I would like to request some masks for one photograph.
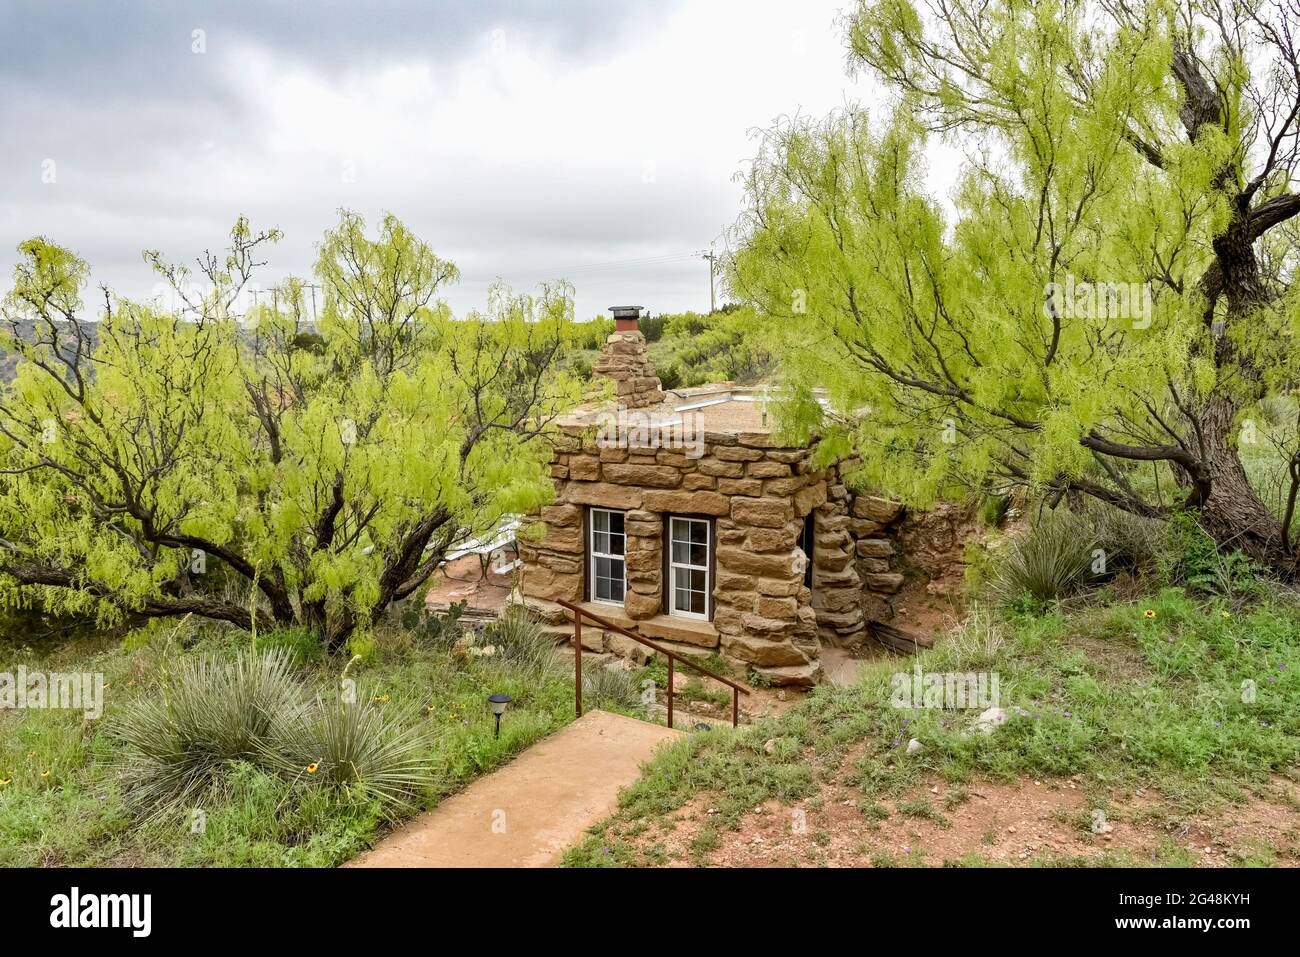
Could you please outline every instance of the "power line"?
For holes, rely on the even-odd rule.
[[[558,267],[539,268],[502,273],[491,277],[482,276],[461,278],[463,282],[478,282],[491,281],[496,278],[515,278],[534,275],[565,276],[570,274],[619,268],[667,264],[680,261],[684,262],[697,256],[697,250],[685,252],[646,257]]]

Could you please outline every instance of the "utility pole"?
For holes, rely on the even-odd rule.
[[[701,258],[709,261],[710,281],[710,313],[715,312],[715,300],[714,283],[716,255],[711,248],[709,251],[701,254]]]

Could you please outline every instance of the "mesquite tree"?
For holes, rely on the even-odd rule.
[[[809,401],[792,402],[792,423],[826,430],[862,452],[868,479],[921,503],[956,487],[1034,487],[1056,501],[1067,492],[1085,493],[1142,517],[1193,508],[1214,538],[1286,572],[1295,572],[1294,505],[1300,474],[1293,409],[1285,432],[1270,436],[1285,448],[1279,503],[1267,507],[1242,466],[1241,445],[1255,439],[1259,404],[1295,382],[1297,291],[1293,284],[1300,194],[1294,193],[1300,125],[1300,7],[1295,0],[1197,0],[1179,3],[1114,0],[926,0],[864,1],[846,21],[851,60],[895,95],[891,114],[878,124],[853,108],[820,123],[797,119],[769,132],[751,172],[731,281],[735,293],[789,324],[795,383],[827,383],[837,396],[838,419]],[[949,214],[924,188],[926,145],[941,135],[965,156]]]
[[[3,301],[4,349],[18,357],[17,373],[0,398],[0,602],[96,616],[106,622],[191,614],[243,626],[309,625],[333,651],[395,601],[418,593],[452,544],[493,529],[504,515],[537,507],[549,493],[547,428],[577,397],[578,384],[556,368],[571,328],[571,298],[563,287],[517,298],[496,289],[489,312],[455,320],[437,294],[458,272],[390,216],[370,239],[360,218],[346,212],[321,243],[315,285],[292,279],[247,302],[262,250],[279,236],[236,223],[228,253],[202,256],[197,273],[146,253],[173,293],[170,308],[103,295],[103,318],[88,323],[82,296],[88,267],[72,253],[39,238],[23,243],[12,290]],[[307,303],[319,293],[317,322]]]

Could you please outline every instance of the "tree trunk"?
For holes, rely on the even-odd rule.
[[[1236,407],[1230,400],[1220,398],[1210,401],[1201,418],[1201,436],[1205,446],[1202,460],[1209,474],[1209,495],[1197,503],[1200,513],[1201,523],[1211,537],[1225,550],[1238,550],[1287,578],[1295,578],[1297,571],[1295,557],[1288,553],[1280,521],[1260,499],[1251,486],[1234,441]]]

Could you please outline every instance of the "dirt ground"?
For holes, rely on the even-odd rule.
[[[651,828],[631,840],[643,848],[659,844],[672,866],[768,867],[809,866],[938,866],[958,861],[998,866],[1090,863],[1227,867],[1259,862],[1291,867],[1300,864],[1300,790],[1294,782],[1276,777],[1264,796],[1252,796],[1215,814],[1186,818],[1168,811],[1169,805],[1141,789],[1111,797],[1109,813],[1098,819],[1080,780],[1059,778],[1008,783],[978,782],[958,789],[938,778],[895,800],[866,798],[856,786],[838,780],[822,787],[821,794],[788,806],[772,800],[749,812],[738,831],[717,824],[718,837],[709,851],[698,851],[696,839],[717,813],[710,795],[701,795],[671,816],[671,829]]]

